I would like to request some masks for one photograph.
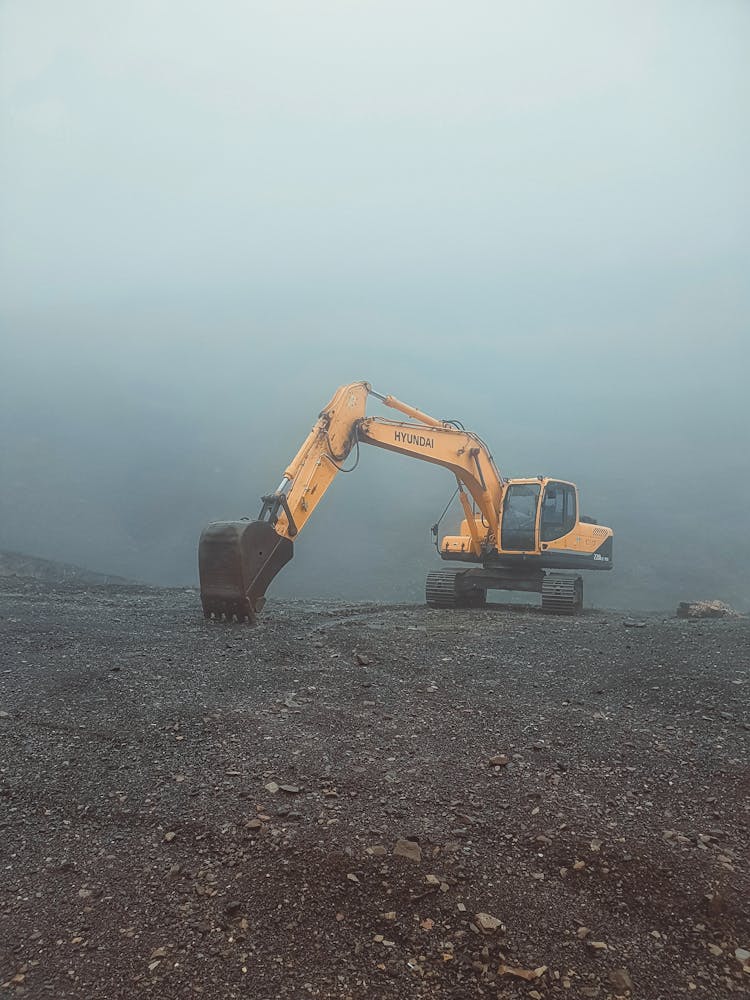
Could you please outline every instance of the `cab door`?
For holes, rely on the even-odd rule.
[[[501,523],[501,547],[503,551],[532,552],[537,551],[536,532],[537,511],[541,489],[541,485],[537,483],[516,483],[508,486],[505,493]]]

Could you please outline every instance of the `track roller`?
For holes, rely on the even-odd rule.
[[[542,611],[552,614],[570,615],[581,614],[583,607],[583,581],[581,577],[564,574],[547,573],[544,578],[542,585]]]

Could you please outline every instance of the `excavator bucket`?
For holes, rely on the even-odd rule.
[[[268,521],[226,521],[210,523],[203,531],[199,543],[199,569],[201,600],[205,617],[252,622],[265,603],[265,591],[279,570],[293,557],[293,543],[287,538],[279,535]]]

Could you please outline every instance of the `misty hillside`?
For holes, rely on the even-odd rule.
[[[99,585],[118,584],[126,584],[131,582],[123,577],[91,571],[78,566],[39,558],[15,552],[0,551],[0,577],[14,577],[37,580],[48,583],[78,583]]]

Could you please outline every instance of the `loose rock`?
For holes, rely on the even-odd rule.
[[[422,859],[422,851],[420,845],[413,841],[405,839],[398,839],[393,850],[394,855],[406,858],[415,863],[420,863]]]
[[[484,912],[478,912],[475,916],[475,922],[478,928],[484,933],[493,933],[498,930],[503,931],[506,929],[499,919],[488,913]]]
[[[628,971],[626,968],[617,968],[612,970],[608,974],[608,979],[617,996],[623,996],[633,992],[633,983]]]

